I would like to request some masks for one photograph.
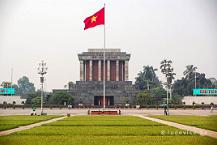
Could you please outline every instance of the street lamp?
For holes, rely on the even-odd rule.
[[[172,97],[172,89],[171,91],[172,80],[174,79],[174,75],[175,75],[177,74],[173,73],[174,70],[171,65],[172,63],[172,61],[170,60],[167,61],[166,59],[162,61],[161,64],[160,68],[162,73],[165,74],[166,80],[167,97],[167,112],[169,113],[169,91],[170,93],[170,100]]]
[[[44,63],[43,59],[41,63],[39,63],[38,72],[38,74],[42,75],[40,76],[41,90],[41,115],[43,115],[43,93],[44,95],[43,91],[44,77],[44,76],[47,72],[48,67],[47,69],[46,64],[47,63]]]

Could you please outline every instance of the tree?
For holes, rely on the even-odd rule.
[[[12,88],[16,89],[15,90],[15,94],[18,95],[20,94],[18,85],[14,84],[13,83]]]
[[[144,90],[146,91],[141,91],[137,96],[137,103],[140,105],[149,105],[153,104],[153,98],[148,90]]]
[[[11,82],[4,82],[6,81],[2,82],[1,86],[4,88],[11,88]]]
[[[191,91],[192,87],[191,85],[190,88],[190,93],[189,90],[189,82],[183,77],[182,79],[178,80],[175,81],[173,86],[174,90],[173,91],[174,95],[185,96],[186,96],[193,91]]]
[[[212,86],[213,88],[217,88],[217,80],[214,78],[209,78],[210,82],[211,80]]]
[[[28,93],[26,96],[27,100],[26,99],[26,104],[32,104],[32,100],[35,98],[40,96],[41,95],[41,91],[39,90],[35,91],[37,92],[32,93]]]
[[[206,78],[204,73],[200,73],[202,74],[197,74],[197,87],[200,88],[211,88],[212,87],[212,83],[211,80],[210,80]]]
[[[174,90],[173,89],[174,95],[175,96],[179,96],[183,97],[184,96],[188,96],[193,95],[192,90],[194,89],[195,79],[195,73],[196,73],[196,82],[197,88],[209,88],[213,87],[212,81],[211,80],[206,78],[204,73],[203,73],[195,72],[195,68],[197,68],[192,66],[194,65],[190,65],[186,66],[187,69],[182,73],[185,75],[182,79],[178,80],[175,81],[173,86]]]
[[[68,93],[63,91],[59,92],[57,92],[53,94],[53,103],[60,105],[64,105],[65,101],[68,106],[70,104],[71,106],[74,102],[74,98]]]
[[[163,98],[166,98],[167,92],[166,94],[166,90],[161,86],[157,86],[159,87],[152,88],[150,91],[150,93],[153,98],[153,104],[158,104],[162,102]]]
[[[144,66],[143,69],[144,70],[139,72],[137,77],[136,78],[135,85],[138,89],[142,90],[147,89],[148,91],[151,87],[152,88],[156,87],[160,85],[160,82],[157,76],[156,75],[155,71],[157,71],[157,69],[155,69],[151,66]]]
[[[189,79],[193,77],[191,76],[195,76],[196,70],[198,68],[193,65],[188,65],[187,64],[186,69],[183,73],[186,79]]]
[[[161,86],[161,82],[159,80],[155,72],[158,69],[154,69],[153,66],[144,66],[142,71],[139,72],[137,77],[136,78],[135,84],[136,88],[140,90],[140,92],[137,97],[137,104],[138,102],[141,106],[142,105],[159,104],[162,100],[162,98],[166,96],[165,89]]]
[[[18,80],[19,95],[23,96],[27,96],[25,95],[33,93],[35,92],[35,88],[33,83],[29,82],[29,81],[28,77],[24,76]]]
[[[35,108],[39,107],[41,103],[41,97],[37,96],[38,97],[35,97],[32,99],[31,100],[32,107]]]
[[[171,104],[183,104],[182,99],[184,97],[182,97],[178,95],[174,95],[171,101]]]
[[[150,90],[152,96],[158,98],[166,98],[166,91],[163,87],[159,86],[159,87],[154,88]]]

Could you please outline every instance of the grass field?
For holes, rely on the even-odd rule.
[[[217,144],[217,140],[212,138],[204,137],[194,134],[183,133],[184,131],[171,127],[160,124],[136,117],[128,116],[77,116],[73,117],[70,117],[60,121],[52,123],[39,127],[15,133],[8,136],[0,137],[0,144],[3,145],[48,145],[46,144],[53,145],[160,145],[170,145],[174,144],[179,145],[189,145],[193,144],[198,145],[205,145],[203,144],[215,145]],[[175,132],[181,132],[181,134],[175,134]]]
[[[1,131],[14,128],[21,126],[30,124],[46,120],[51,119],[59,116],[25,116],[19,115],[21,116],[0,116],[0,131]]]
[[[151,117],[158,118],[164,120],[166,120],[176,122],[182,124],[184,124],[194,126],[199,128],[208,129],[210,130],[217,131],[217,116],[153,116]]]

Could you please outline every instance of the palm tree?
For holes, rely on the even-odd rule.
[[[157,71],[157,69],[155,69],[151,66],[144,66],[143,73],[144,71],[144,78],[146,79],[147,83],[147,89],[149,90],[150,89],[149,82],[153,82],[157,80],[154,80],[156,77],[155,71]]]
[[[160,81],[159,81],[157,76],[156,75],[155,71],[157,71],[157,69],[154,69],[153,66],[144,66],[143,69],[143,71],[141,71],[137,74],[138,76],[137,78],[136,76],[136,81],[135,83],[138,88],[142,90],[146,88],[146,86],[149,91],[150,87],[151,85],[152,87],[160,85]]]
[[[193,78],[193,73],[195,74],[195,78],[194,76],[195,82],[194,86],[195,90],[197,86],[196,85],[196,77],[197,79],[196,75],[196,71],[197,67],[195,67],[192,65],[188,65],[187,64],[186,69],[183,73],[184,74],[186,79],[189,80],[192,78]]]
[[[193,65],[188,65],[187,64],[186,69],[183,73],[184,74],[186,79],[190,79],[193,75],[193,73],[196,73],[196,69],[198,68]]]

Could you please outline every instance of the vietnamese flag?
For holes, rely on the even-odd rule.
[[[104,6],[103,8],[94,14],[86,18],[83,22],[85,23],[85,27],[84,30],[86,30],[86,29],[94,27],[98,25],[104,25]]]

